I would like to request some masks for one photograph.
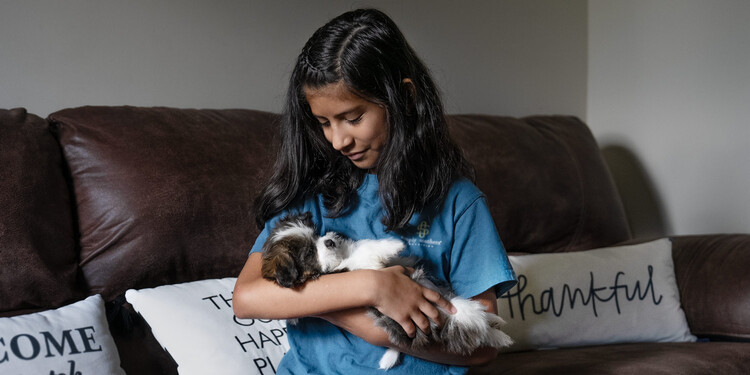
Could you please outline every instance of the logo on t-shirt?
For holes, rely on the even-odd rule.
[[[417,246],[430,247],[440,246],[443,241],[426,238],[430,233],[430,224],[426,221],[422,221],[417,227],[417,237],[413,237],[408,239],[407,240],[409,246]]]
[[[418,235],[420,239],[424,238],[429,234],[429,230],[430,226],[426,221],[422,221],[417,227],[418,231]]]

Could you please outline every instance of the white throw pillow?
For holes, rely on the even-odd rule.
[[[103,300],[98,294],[75,303],[52,310],[31,314],[5,318],[0,318],[0,374],[76,374],[80,375],[99,374],[125,374],[120,367],[120,361],[116,346],[108,328]]]
[[[143,317],[150,326],[156,339],[175,360],[180,374],[274,374],[283,355],[289,350],[285,322],[276,320],[239,319],[234,316],[232,308],[232,294],[236,278],[224,278],[161,286],[155,288],[126,291],[126,299]]]
[[[519,279],[519,284],[498,299],[499,315],[508,322],[504,330],[516,343],[505,351],[511,351],[633,342],[689,342],[697,340],[690,332],[680,302],[671,253],[672,247],[669,238],[641,244],[577,252],[539,254],[508,257]]]

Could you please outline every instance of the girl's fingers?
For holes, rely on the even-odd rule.
[[[455,307],[437,292],[421,285],[407,277],[415,271],[413,267],[393,266],[385,269],[383,287],[378,289],[382,292],[374,306],[380,311],[395,320],[409,337],[415,337],[417,328],[427,334],[431,331],[431,322],[435,322],[438,326],[442,326],[441,315],[441,310],[450,313],[456,313]]]
[[[440,312],[435,306],[430,303],[423,303],[420,307],[421,312],[428,318],[439,326],[442,326],[442,322],[440,318]]]
[[[411,320],[407,320],[405,321],[400,321],[399,323],[404,330],[408,337],[412,338],[414,337],[416,333],[416,329],[414,324]]]
[[[438,306],[444,310],[450,312],[451,314],[455,314],[456,310],[454,306],[448,301],[435,291],[427,288],[425,288],[423,294],[426,299]]]
[[[412,318],[414,322],[420,330],[426,334],[429,334],[430,330],[430,322],[428,318],[420,311],[417,311],[416,315]],[[412,337],[414,336],[409,336]]]

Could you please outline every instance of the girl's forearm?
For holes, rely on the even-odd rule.
[[[386,332],[375,325],[373,320],[367,313],[367,307],[360,307],[351,309],[321,314],[317,316],[346,330],[373,345],[378,346],[395,348],[401,352],[416,357],[430,361],[445,364],[463,366],[470,366],[482,364],[488,362],[496,357],[499,351],[497,349],[484,347],[478,349],[467,356],[446,351],[438,344],[419,350],[413,350],[403,347],[398,347],[391,343]],[[483,304],[490,313],[497,314],[496,299],[491,289],[472,298]]]
[[[373,305],[373,295],[369,291],[374,290],[372,271],[365,270],[325,275],[315,280],[309,281],[297,288],[284,288],[269,280],[265,279],[261,276],[261,253],[251,254],[236,283],[233,296],[233,304],[235,315],[240,318],[286,319],[317,315],[328,312]]]
[[[465,366],[479,365],[487,362],[494,358],[498,353],[497,349],[491,348],[480,348],[474,352],[468,355],[463,355],[449,352],[444,350],[441,346],[436,344],[420,350],[412,350],[408,348],[398,347],[391,343],[386,332],[382,329],[374,325],[372,318],[366,312],[366,308],[363,307],[317,315],[322,318],[332,323],[363,339],[372,345],[386,347],[394,348],[405,354],[411,355],[429,361],[452,365]]]
[[[472,366],[484,364],[490,361],[496,357],[498,353],[498,349],[486,347],[479,348],[469,355],[465,355],[449,352],[436,345],[432,346],[423,350],[415,350],[395,348],[403,353],[416,357],[430,361],[444,364],[462,366]]]

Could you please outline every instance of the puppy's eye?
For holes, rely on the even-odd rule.
[[[335,247],[335,243],[334,241],[330,239],[326,239],[324,243],[327,248],[331,248]]]

